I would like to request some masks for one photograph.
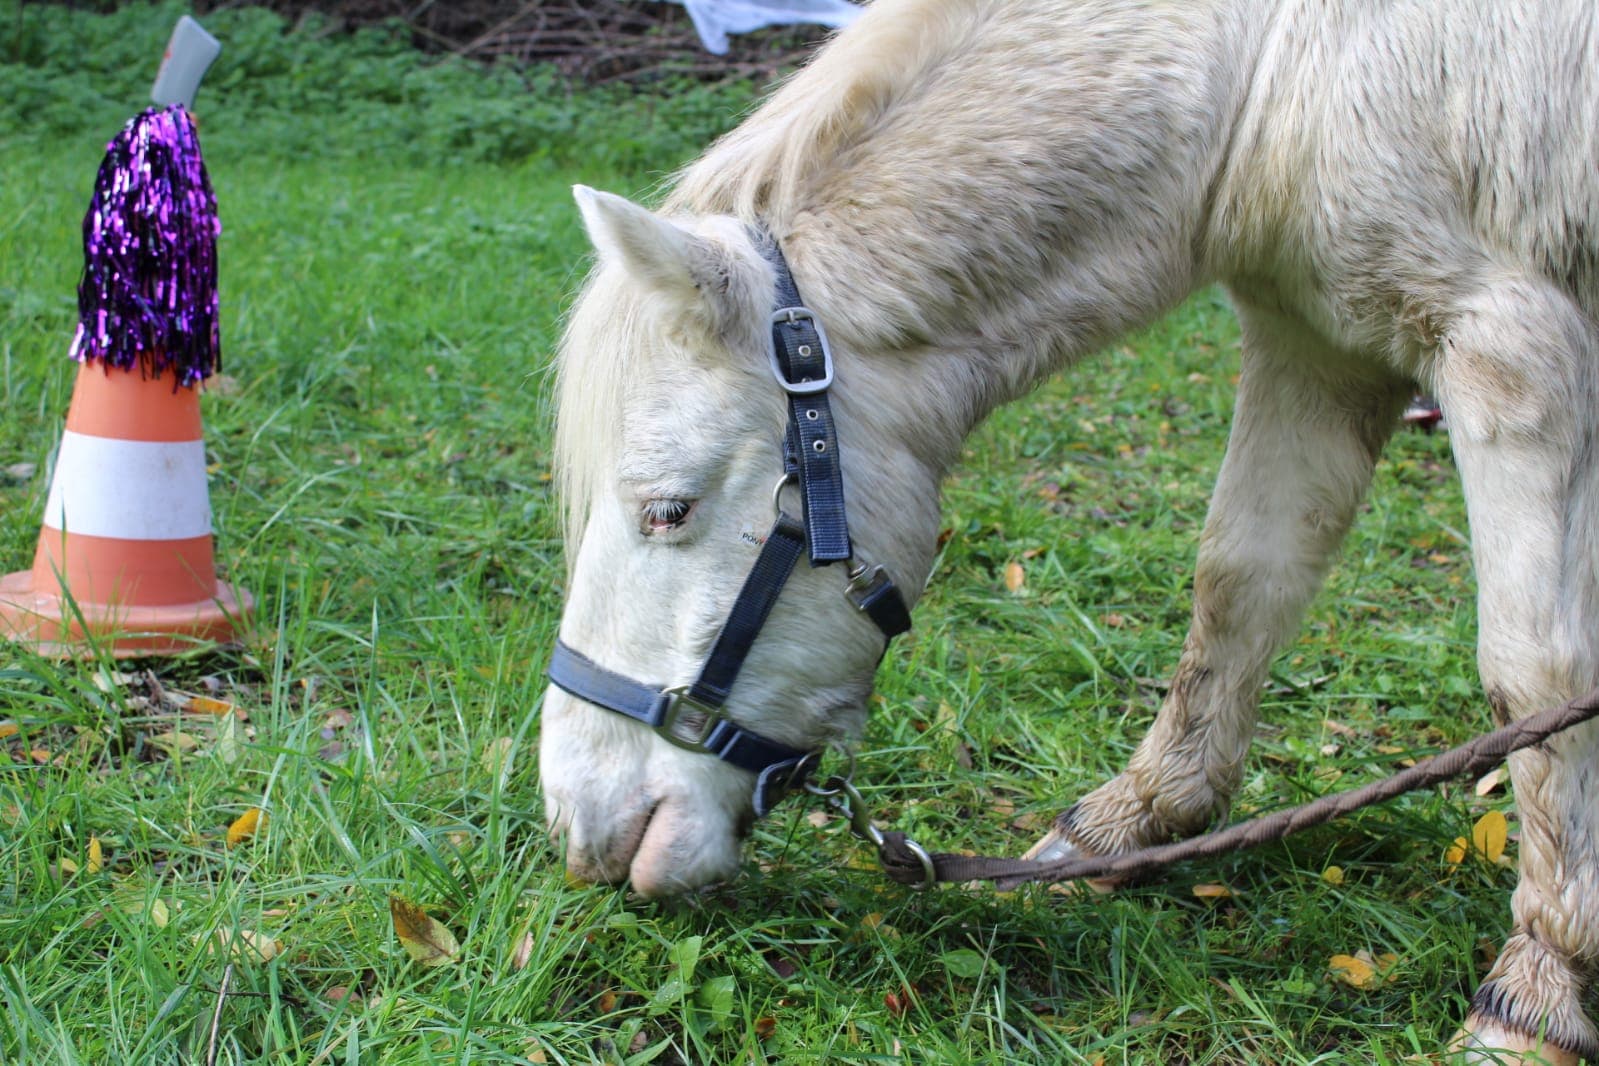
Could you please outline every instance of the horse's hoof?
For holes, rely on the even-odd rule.
[[[1586,1059],[1580,1054],[1548,1043],[1541,1039],[1507,1027],[1501,1023],[1472,1014],[1450,1042],[1447,1062],[1452,1066],[1580,1066]]]
[[[1072,840],[1058,824],[1023,855],[1024,859],[1041,862],[1051,862],[1090,858],[1097,855]],[[1099,879],[1086,879],[1070,884],[1085,886],[1096,894],[1107,894],[1121,886],[1123,880],[1112,878]]]

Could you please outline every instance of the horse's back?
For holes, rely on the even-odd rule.
[[[1273,298],[1305,300],[1333,338],[1354,348],[1375,348],[1387,323],[1375,309],[1401,302],[1446,303],[1499,271],[1542,277],[1599,319],[1599,7],[1585,0],[1551,0],[1530,4],[1480,4],[1475,0],[1403,5],[1359,1],[1330,6],[1308,1],[1280,14],[1263,45],[1218,206],[1223,274],[1272,280]]]

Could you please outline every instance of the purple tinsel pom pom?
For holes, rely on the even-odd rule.
[[[76,361],[103,360],[105,365],[157,377],[170,368],[181,386],[193,386],[220,367],[216,249],[220,222],[192,119],[180,104],[162,110],[150,109],[131,120],[108,145],[84,224],[85,265],[79,287],[80,322],[69,353]]]

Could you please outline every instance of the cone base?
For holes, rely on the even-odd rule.
[[[41,655],[63,658],[77,657],[89,650],[89,638],[116,658],[168,655],[193,650],[199,642],[227,642],[234,638],[235,626],[245,622],[254,609],[253,599],[247,591],[217,580],[214,598],[187,604],[151,606],[70,602],[54,590],[38,588],[32,571],[20,571],[0,578],[0,637],[25,644]]]

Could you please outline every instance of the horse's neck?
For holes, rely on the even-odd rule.
[[[934,418],[952,430],[929,460],[941,467],[954,459],[961,437],[995,406],[1023,393],[1056,368],[1165,312],[1199,283],[1209,200],[1249,78],[1263,22],[1254,0],[1209,3],[1106,6],[1064,11],[1054,2],[983,21],[962,61],[929,73],[914,94],[886,105],[871,132],[841,152],[836,166],[818,173],[791,216],[785,243],[810,300],[864,353],[880,355],[881,386],[899,386],[911,412],[908,425]]]

